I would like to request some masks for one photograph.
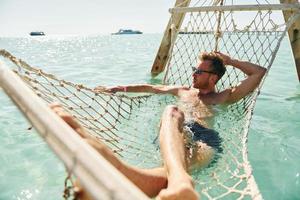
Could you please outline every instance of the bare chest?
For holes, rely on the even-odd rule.
[[[202,124],[202,125],[206,125],[206,123],[207,119],[212,117],[213,116],[213,112],[211,108],[211,106],[204,104],[204,103],[198,95],[198,94],[197,90],[196,92],[192,92],[184,94],[185,95],[180,96],[179,103],[179,108],[184,112],[185,116],[185,120],[188,121],[193,120],[198,122]]]

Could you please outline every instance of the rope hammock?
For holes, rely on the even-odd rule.
[[[256,6],[238,5],[233,1],[217,1],[199,0],[191,3],[189,7],[176,7],[170,10],[173,16],[180,12],[185,14],[181,27],[177,29],[172,25],[171,32],[171,47],[169,51],[169,58],[164,76],[164,84],[191,86],[192,68],[197,64],[199,52],[221,51],[241,60],[246,60],[264,67],[269,70],[275,58],[281,42],[290,26],[300,16],[299,5],[291,4],[280,4],[276,5],[270,4],[266,1],[259,2],[255,1]],[[31,66],[22,60],[15,57],[5,50],[0,50],[0,54],[11,61],[17,66],[14,70],[31,88],[36,94],[48,103],[59,102],[67,110],[92,134],[103,142],[124,160],[136,166],[149,168],[159,166],[161,162],[160,154],[157,142],[158,126],[161,114],[165,106],[169,104],[176,104],[176,99],[169,96],[128,94],[113,94],[102,92],[95,92],[87,87],[60,79],[53,75]],[[202,199],[242,199],[247,198],[258,199],[262,198],[255,182],[247,156],[247,137],[249,126],[257,96],[264,81],[265,76],[259,87],[249,95],[238,102],[226,107],[218,106],[214,109],[218,110],[211,128],[219,132],[223,141],[222,146],[223,150],[207,168],[194,171],[193,176],[196,183],[196,188],[200,193]],[[227,65],[227,72],[217,84],[217,92],[236,85],[246,77],[242,72]],[[287,22],[278,20],[282,15],[281,10],[295,10]],[[150,130],[149,127],[157,127]]]

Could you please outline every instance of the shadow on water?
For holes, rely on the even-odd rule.
[[[300,84],[298,84],[295,89],[294,92],[294,94],[288,95],[290,96],[284,99],[287,101],[294,101],[298,103],[300,102]]]

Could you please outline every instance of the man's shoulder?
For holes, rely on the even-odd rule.
[[[182,86],[170,85],[165,85],[164,87],[171,90],[186,91],[190,91],[188,90],[192,89],[186,86]]]
[[[228,104],[228,100],[230,96],[232,88],[228,88],[224,90],[219,92],[214,93],[212,101],[215,103],[213,104]]]
[[[194,89],[187,86],[182,86],[178,88],[184,91],[192,91],[190,90]]]
[[[177,89],[182,92],[194,92],[199,91],[197,89],[186,86],[178,86]]]
[[[187,94],[191,94],[196,92],[197,94],[198,92],[198,90],[197,89],[185,86],[180,86],[182,87],[178,87],[178,96],[182,96],[182,95],[186,96]]]

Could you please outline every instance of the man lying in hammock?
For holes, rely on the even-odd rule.
[[[107,92],[144,92],[162,94],[171,94],[178,97],[179,105],[175,106],[171,105],[166,107],[162,115],[159,135],[161,152],[164,162],[164,166],[159,168],[151,169],[141,169],[128,165],[120,160],[105,146],[89,135],[71,116],[64,112],[60,106],[53,106],[53,109],[78,133],[113,165],[142,190],[146,194],[151,197],[156,197],[160,200],[194,200],[198,199],[198,195],[194,188],[192,180],[190,176],[187,172],[191,166],[203,166],[208,164],[212,159],[215,151],[221,151],[217,132],[207,128],[206,119],[212,116],[208,106],[218,104],[228,104],[236,102],[253,91],[259,84],[266,71],[265,69],[255,64],[230,58],[229,56],[221,53],[202,53],[200,57],[199,65],[194,69],[193,78],[193,87],[191,88],[180,86],[152,85],[146,84],[111,87],[106,89]],[[230,65],[239,69],[247,75],[247,78],[241,82],[238,86],[226,89],[220,92],[215,92],[215,86],[218,81],[224,74],[226,70],[224,65]]]

